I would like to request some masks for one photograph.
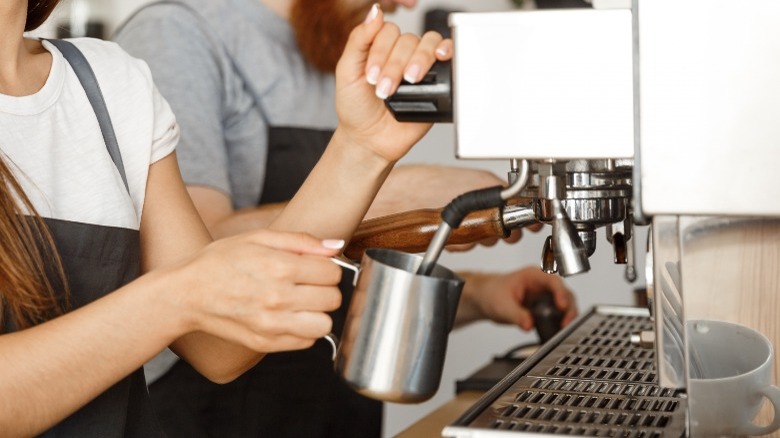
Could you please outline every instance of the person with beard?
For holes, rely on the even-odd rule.
[[[214,238],[219,238],[266,226],[296,191],[317,162],[337,123],[334,101],[336,90],[333,73],[352,29],[363,20],[373,4],[368,0],[167,0],[145,6],[126,21],[114,38],[124,49],[148,62],[158,87],[170,103],[182,128],[178,156],[182,173],[193,200]],[[203,378],[188,365],[167,351],[146,365],[147,379],[157,416],[170,437],[376,437],[381,435],[382,404],[353,393],[334,373],[327,343],[322,342],[307,350],[270,355],[250,371],[227,385],[216,385]],[[460,325],[483,318],[531,329],[534,324],[528,310],[521,305],[526,296],[548,291],[554,293],[556,305],[564,311],[566,324],[577,315],[573,296],[558,277],[545,274],[535,267],[504,274],[462,273],[467,280],[456,321]],[[368,212],[369,217],[443,204],[462,192],[503,183],[491,173],[475,170],[415,165],[394,168]],[[365,77],[381,99],[391,94],[396,85],[370,58]],[[344,284],[342,307],[333,314],[334,332],[339,335],[350,298],[350,288]],[[382,10],[416,6],[416,0],[381,0]],[[403,73],[407,80],[418,81],[423,71],[414,64]],[[387,25],[383,31],[405,43],[396,26]]]

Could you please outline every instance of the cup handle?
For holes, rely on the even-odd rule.
[[[756,436],[769,434],[779,429],[780,429],[780,388],[774,385],[770,385],[761,389],[760,391],[762,395],[772,403],[774,411],[774,419],[769,425],[763,426],[758,426],[751,423],[742,430],[747,435]]]

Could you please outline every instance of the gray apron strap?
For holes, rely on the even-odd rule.
[[[106,104],[95,74],[82,52],[73,44],[64,40],[47,40],[59,50],[72,67],[82,86],[95,113],[109,154],[120,174],[125,187],[129,192],[129,188],[118,142]]]

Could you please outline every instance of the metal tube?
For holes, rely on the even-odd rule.
[[[434,268],[444,246],[445,246],[451,232],[451,227],[446,222],[442,221],[439,226],[429,245],[427,250],[417,272],[417,275],[429,275]]]
[[[446,244],[452,229],[445,221],[442,221],[438,228],[429,245],[417,272],[418,275],[429,275],[434,268],[443,248]],[[519,161],[519,169],[517,179],[508,187],[500,192],[501,199],[505,201],[514,197],[525,187],[529,179],[530,173],[530,163],[526,160]]]

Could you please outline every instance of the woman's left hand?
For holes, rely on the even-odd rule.
[[[452,56],[452,40],[445,40],[437,32],[428,32],[421,38],[411,34],[401,34],[396,24],[384,22],[384,15],[376,3],[371,9],[365,22],[353,30],[336,70],[336,105],[340,123],[338,128],[351,144],[363,147],[385,160],[392,163],[404,156],[430,129],[430,123],[399,123],[386,108],[383,100],[394,93],[403,78],[414,83],[422,79],[436,60],[449,60]]]

